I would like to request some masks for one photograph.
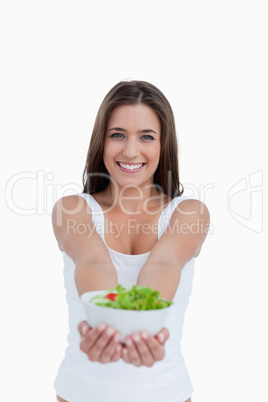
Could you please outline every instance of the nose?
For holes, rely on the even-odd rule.
[[[137,143],[137,139],[133,137],[129,137],[125,143],[124,146],[122,153],[123,155],[124,156],[129,159],[134,158],[136,158],[140,153],[139,148],[139,144]]]

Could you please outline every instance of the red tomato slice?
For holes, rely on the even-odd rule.
[[[110,293],[106,295],[105,298],[106,298],[112,301],[115,301],[117,297],[117,293]]]

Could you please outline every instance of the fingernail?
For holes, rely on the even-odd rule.
[[[126,344],[129,346],[133,345],[132,344],[132,342],[129,338],[127,341],[126,339]]]
[[[118,345],[116,349],[118,351],[122,350],[121,349],[121,345]]]
[[[162,343],[164,341],[164,337],[163,333],[160,333],[158,336],[160,342]]]
[[[99,331],[103,331],[105,327],[106,326],[102,323],[103,324],[99,324],[97,328],[98,328]]]
[[[87,333],[88,331],[88,325],[85,323],[82,324],[81,332],[84,337]]]
[[[106,332],[107,335],[110,336],[114,334],[115,330],[112,328],[108,328],[108,330]]]
[[[117,342],[121,340],[121,335],[120,334],[116,334],[114,337],[114,340]]]
[[[148,334],[145,332],[144,331],[141,335],[143,339],[147,339],[148,338]]]
[[[126,354],[128,353],[127,349],[123,349],[123,353]]]
[[[136,335],[133,335],[133,338],[135,342],[141,341],[140,340],[140,336],[138,334],[134,334]]]

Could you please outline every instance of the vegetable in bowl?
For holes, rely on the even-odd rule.
[[[139,311],[142,310],[153,310],[162,309],[170,306],[173,302],[165,300],[159,296],[159,291],[154,290],[149,287],[138,286],[134,285],[128,289],[124,288],[122,285],[118,285],[112,289],[108,289],[106,294],[102,295],[96,295],[91,299],[91,303],[95,304],[100,306],[114,308],[114,309],[135,310]]]
[[[126,289],[120,285],[118,285],[112,289],[90,291],[83,293],[80,297],[84,307],[85,317],[91,328],[95,328],[99,323],[104,323],[108,326],[111,326],[122,335],[122,342],[124,343],[125,337],[137,332],[146,331],[154,336],[163,328],[175,303],[164,299],[159,296],[159,292],[147,287],[139,287],[134,285],[130,288]]]

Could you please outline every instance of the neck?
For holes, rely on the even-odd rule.
[[[109,204],[123,213],[131,215],[131,214],[136,215],[141,214],[149,210],[160,203],[166,196],[158,191],[154,184],[142,186],[124,187],[118,187],[116,190],[113,185],[109,184],[107,188],[105,189],[106,197],[110,200]]]

